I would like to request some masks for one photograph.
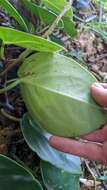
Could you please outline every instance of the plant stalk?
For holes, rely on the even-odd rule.
[[[58,24],[59,22],[66,13],[67,11],[71,9],[71,5],[69,4],[67,4],[64,8],[63,10],[57,17],[53,23],[50,27],[45,33],[42,37],[46,38],[47,37],[52,33]]]
[[[4,76],[8,71],[9,71],[16,65],[23,62],[26,57],[31,53],[32,53],[32,50],[28,49],[27,49],[22,53],[21,53],[19,57],[11,64],[2,72],[0,73],[0,77]]]
[[[0,94],[4,93],[10,90],[20,84],[21,80],[22,79],[19,79],[17,80],[5,87],[1,89],[0,90]]]

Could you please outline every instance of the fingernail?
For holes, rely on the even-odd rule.
[[[101,84],[99,83],[95,83],[92,85],[99,88],[103,88]]]
[[[49,140],[53,135],[49,133],[45,132],[44,134],[45,138],[49,141]]]

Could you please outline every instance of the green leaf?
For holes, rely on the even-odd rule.
[[[71,58],[66,57],[62,55],[55,53],[54,54],[50,53],[38,53],[34,54],[25,60],[25,61],[21,66],[19,70],[19,76],[22,80],[21,86],[23,98],[29,112],[33,120],[42,128],[51,133],[59,136],[70,137],[77,137],[88,133],[93,131],[98,128],[103,124],[107,123],[107,115],[104,111],[103,108],[96,104],[91,95],[90,90],[90,86],[97,81],[93,75],[87,70]]]
[[[53,13],[44,8],[41,7],[35,4],[30,2],[31,1],[25,0],[23,0],[20,2],[27,10],[28,11],[34,15],[35,16],[39,18],[43,23],[51,25],[52,23],[56,18],[57,17],[56,14]],[[62,25],[61,21],[59,24],[59,27],[63,26]]]
[[[36,5],[37,4],[32,3],[27,0],[22,0],[21,2],[28,11],[29,11],[41,20],[44,24],[48,24],[49,26],[52,25],[52,24],[56,18],[58,16],[56,15],[52,12],[51,12],[48,10]],[[77,32],[75,28],[75,25],[71,18],[67,17],[63,17],[62,19],[59,23],[58,27],[65,31],[68,34],[73,38],[74,37],[77,35]],[[62,23],[61,21],[63,21],[63,26],[62,28]]]
[[[43,161],[41,161],[41,170],[42,176],[44,183],[48,190],[76,190],[80,190],[79,183],[79,177],[81,177],[77,174],[73,174],[68,172],[65,172],[65,171],[58,168],[57,168],[51,164],[47,162]]]
[[[18,12],[12,5],[8,0],[0,0],[0,7],[2,7],[10,16],[14,18],[25,31],[29,31],[28,30],[27,26],[24,20],[20,14]]]
[[[21,122],[21,126],[22,132],[27,143],[32,150],[38,154],[38,155],[41,159],[50,163],[58,168],[62,169],[65,171],[69,172],[73,174],[77,174],[79,175],[81,174],[81,170],[80,161],[79,157],[74,156],[72,155],[66,154],[56,150],[50,146],[47,139],[44,135],[44,131],[40,128],[34,123],[30,119],[28,114],[25,114]]]
[[[7,157],[2,155],[0,155],[0,190],[8,190],[12,189],[17,190],[43,190],[40,184],[28,170],[24,168],[20,165],[14,161]]]
[[[63,31],[66,32],[70,37],[71,35],[71,39],[72,38],[76,37],[77,33],[77,32],[75,28],[74,24],[71,20],[70,18],[64,17],[63,20],[64,26]]]
[[[77,33],[75,29],[74,24],[72,20],[73,15],[72,8],[71,10],[67,12],[64,16],[62,20],[63,20],[64,25],[64,29],[63,27],[64,32],[65,32],[72,37],[74,37],[78,34]],[[61,1],[55,0],[42,0],[47,7],[48,8],[49,8],[53,11],[55,11],[55,13],[59,14],[68,3],[66,0],[59,0]]]
[[[0,39],[2,39],[5,45],[9,44],[13,44],[19,46],[33,50],[48,52],[60,51],[60,50],[64,49],[63,47],[55,43],[38,36],[33,35],[28,33],[23,32],[13,29],[5,27],[0,27]]]
[[[103,40],[107,40],[107,31],[106,33],[107,28],[107,24],[106,23],[94,22],[95,21],[92,22],[88,24],[87,23],[88,28],[89,28],[98,34]]]
[[[55,0],[42,0],[42,1],[45,5],[46,6],[52,10],[54,12],[59,14],[64,8],[66,5],[67,7],[68,2],[65,0],[59,0],[61,1]],[[68,17],[72,18],[73,16],[72,7],[71,10],[70,10],[64,15],[67,17]]]

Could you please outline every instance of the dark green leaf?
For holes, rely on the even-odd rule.
[[[1,7],[12,17],[16,20],[25,31],[29,31],[28,30],[27,26],[24,20],[20,14],[18,12],[11,4],[8,0],[0,0],[0,7]]]
[[[68,173],[70,172],[65,172],[65,171],[58,168],[57,168],[51,164],[47,162],[43,161],[41,161],[41,170],[42,176],[44,183],[46,186],[48,190],[78,190],[80,189],[79,184],[79,179],[80,175],[76,174]]]
[[[27,169],[23,168],[23,167],[14,161],[2,155],[0,155],[0,190],[12,190],[10,189],[17,190],[43,190],[40,184]]]

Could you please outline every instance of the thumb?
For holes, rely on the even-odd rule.
[[[95,101],[100,105],[104,107],[107,107],[107,91],[106,87],[105,89],[103,85],[99,83],[96,83],[92,85],[91,88],[91,93]]]

